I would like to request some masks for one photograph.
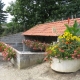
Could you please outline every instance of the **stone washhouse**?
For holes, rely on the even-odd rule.
[[[57,41],[57,37],[62,34],[63,34],[63,33],[65,30],[66,29],[65,24],[73,25],[73,24],[76,19],[79,24],[80,22],[80,18],[76,18],[74,19],[70,19],[70,21],[68,24],[68,20],[59,21],[46,23],[42,24],[39,24],[24,32],[22,34],[25,38],[23,39],[28,40],[26,39],[35,40],[39,40],[39,41],[48,43],[55,42]],[[29,51],[28,47],[23,43],[23,51],[17,51],[17,58],[14,62],[13,60],[14,63],[19,69],[26,68],[35,64],[39,62],[37,61],[43,60],[45,56],[44,55],[45,52],[33,52]]]

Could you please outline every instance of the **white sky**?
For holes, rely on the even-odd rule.
[[[2,0],[2,1],[5,5],[3,9],[4,10],[6,10],[7,6],[9,6],[9,3],[12,1],[17,1],[15,0]],[[10,21],[12,17],[9,13],[8,15],[7,22],[11,22]]]

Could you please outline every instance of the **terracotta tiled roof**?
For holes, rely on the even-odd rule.
[[[60,35],[64,32],[66,28],[64,24],[68,24],[68,20],[62,20],[64,21],[59,21],[47,23],[37,25],[30,29],[24,32],[23,33],[22,35],[35,36],[56,36]],[[73,25],[74,21],[77,20],[78,23],[80,23],[80,18],[76,18],[76,19],[70,19],[69,25]]]

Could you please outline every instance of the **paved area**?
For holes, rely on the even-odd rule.
[[[19,69],[14,68],[11,64],[11,63],[3,61],[0,59],[0,80],[80,80],[80,71],[78,71],[74,73],[59,73],[54,71],[50,68],[50,64],[48,62],[44,62],[44,63],[33,66],[26,69],[19,70]]]

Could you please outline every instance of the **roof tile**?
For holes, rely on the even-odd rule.
[[[65,24],[68,24],[68,20],[65,20],[61,21],[51,22],[49,23],[39,24],[24,32],[23,33],[22,35],[35,36],[57,36],[63,34],[63,33],[65,30],[66,29]],[[76,19],[79,24],[80,22],[80,18],[76,18],[74,19],[70,19],[69,25],[73,25],[73,24]]]

